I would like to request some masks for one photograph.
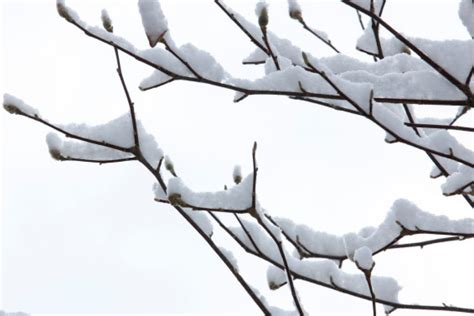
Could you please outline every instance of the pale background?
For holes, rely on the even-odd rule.
[[[153,203],[152,179],[142,167],[134,163],[104,166],[52,161],[45,145],[46,128],[27,120],[2,113],[2,125],[2,303],[4,310],[34,313],[167,313],[238,314],[259,313],[251,300],[211,250],[172,208]],[[233,166],[241,163],[244,173],[250,172],[252,142],[258,140],[259,181],[258,191],[261,202],[273,215],[286,216],[320,230],[341,234],[380,223],[396,198],[408,198],[424,210],[454,218],[473,217],[472,209],[459,197],[444,198],[439,187],[441,180],[428,179],[432,164],[424,153],[403,145],[388,145],[383,141],[384,132],[366,120],[332,110],[279,97],[252,96],[237,104],[232,104],[233,92],[198,84],[179,82],[148,92],[139,92],[137,83],[152,70],[123,55],[123,70],[139,116],[167,154],[173,158],[178,173],[196,190],[217,190],[230,183]],[[4,1],[1,7],[1,93],[8,92],[24,99],[53,122],[74,122],[103,123],[120,115],[128,109],[116,72],[113,49],[90,38],[57,16],[54,1]],[[473,307],[473,241],[377,255],[375,274],[395,277],[403,287],[400,301],[434,304],[445,303]],[[241,60],[255,48],[212,1],[169,1],[161,1],[173,35],[178,43],[190,42],[211,52],[232,74],[254,78],[262,74],[262,68],[241,65]],[[383,16],[405,34],[435,39],[469,38],[457,16],[458,1],[389,0]],[[371,60],[353,49],[360,30],[355,11],[336,1],[301,1],[306,20],[312,26],[327,31],[335,45],[347,54]],[[147,45],[135,1],[81,1],[67,1],[89,24],[100,24],[100,9],[108,8],[117,33],[143,48]],[[370,303],[329,290],[296,282],[306,308],[316,315],[371,314]],[[318,56],[332,55],[331,51],[288,18],[284,1],[270,1],[270,29]],[[288,287],[272,292],[266,289],[265,265],[248,257],[233,246],[240,261],[244,277],[267,294],[270,301],[283,307],[290,306]],[[254,1],[226,1],[235,9],[255,22]],[[464,141],[473,149],[473,140],[464,137]],[[410,311],[397,311],[395,315],[411,315]],[[233,245],[227,239],[222,244]]]

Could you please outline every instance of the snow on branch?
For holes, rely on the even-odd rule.
[[[169,179],[167,187],[167,198],[172,204],[176,204],[196,210],[204,210],[234,213],[246,213],[250,211],[252,200],[252,194],[253,176],[251,173],[239,183],[227,190],[212,192],[194,192],[185,185],[181,178],[176,177]],[[155,199],[160,199],[159,194]]]
[[[274,218],[274,220],[279,226],[287,237],[293,241],[296,246],[302,248],[305,257],[327,258],[332,259],[343,260],[347,258],[354,259],[354,253],[362,247],[367,247],[375,254],[388,249],[395,244],[404,236],[416,234],[429,234],[448,235],[474,238],[474,219],[471,218],[462,220],[451,220],[444,216],[436,216],[421,210],[413,204],[405,200],[398,200],[393,205],[391,210],[387,215],[384,221],[377,227],[368,227],[363,229],[357,233],[349,233],[345,235],[339,236],[315,230],[303,224],[298,225],[294,223],[289,219],[281,218]]]
[[[9,113],[24,116],[49,127],[58,133],[50,133],[47,137],[48,147],[53,159],[100,163],[138,161],[153,175],[156,182],[153,188],[156,201],[168,204],[184,218],[206,242],[264,314],[306,314],[294,281],[298,279],[372,302],[374,316],[377,304],[383,304],[387,313],[397,309],[441,310],[474,313],[474,309],[451,306],[404,304],[397,299],[401,288],[395,279],[373,275],[376,255],[387,250],[416,247],[474,238],[474,218],[454,220],[424,212],[407,200],[397,200],[379,227],[367,227],[356,233],[349,233],[339,236],[319,231],[284,218],[274,218],[261,206],[257,196],[257,179],[256,142],[252,151],[253,171],[244,178],[238,165],[233,172],[234,186],[215,192],[201,192],[190,189],[179,176],[171,159],[164,155],[153,135],[149,134],[135,114],[135,107],[125,82],[120,63],[119,53],[124,53],[153,68],[153,72],[139,84],[142,91],[156,88],[176,80],[198,82],[235,91],[234,101],[238,102],[253,94],[279,95],[344,111],[367,119],[385,131],[387,142],[401,142],[426,153],[434,165],[430,177],[446,176],[442,191],[446,196],[460,194],[474,206],[474,152],[461,143],[450,131],[473,132],[472,127],[453,124],[473,107],[474,44],[472,40],[435,41],[410,37],[401,34],[382,18],[386,0],[342,0],[345,4],[368,16],[370,20],[357,43],[357,49],[374,56],[374,63],[366,63],[339,53],[325,33],[309,27],[303,18],[302,9],[295,0],[288,0],[289,16],[339,54],[331,57],[319,58],[303,51],[290,42],[271,32],[270,14],[267,2],[261,1],[256,4],[257,26],[218,0],[214,0],[218,6],[257,47],[243,62],[247,64],[264,64],[265,75],[255,80],[235,77],[228,73],[211,54],[190,44],[177,46],[168,29],[167,21],[158,0],[138,0],[138,7],[150,48],[142,50],[113,32],[112,21],[106,10],[102,11],[102,27],[90,26],[61,0],[57,0],[58,14],[93,38],[113,47],[117,63],[117,70],[129,107],[127,113],[106,123],[93,126],[82,124],[53,124],[40,116],[39,111],[12,95],[4,94],[3,107]],[[269,287],[274,290],[288,285],[296,311],[286,312],[269,305],[263,296],[242,277],[233,252],[217,244],[212,221],[248,253],[268,263],[267,278]],[[416,117],[415,105],[458,106],[456,116],[446,119]],[[459,16],[472,37],[472,0],[462,0],[459,7]],[[401,243],[402,238],[413,235],[439,236],[415,243]],[[356,273],[348,273],[341,266],[348,258],[360,270]],[[393,36],[388,39],[380,37],[379,27],[383,27]],[[171,177],[166,182],[161,172],[163,165]],[[223,217],[235,221],[236,227],[223,221]]]

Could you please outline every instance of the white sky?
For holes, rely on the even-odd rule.
[[[259,313],[251,300],[205,243],[170,207],[155,204],[151,190],[153,179],[136,163],[102,166],[53,161],[49,156],[44,140],[47,129],[22,118],[2,114],[2,302],[4,310],[37,313],[241,313]],[[163,150],[172,157],[178,172],[193,189],[200,190],[217,190],[230,183],[233,166],[241,163],[244,173],[250,172],[252,142],[257,139],[259,167],[258,193],[262,204],[274,215],[287,217],[330,233],[344,233],[380,223],[397,198],[408,198],[424,210],[454,218],[472,217],[472,211],[461,197],[442,197],[439,180],[430,180],[431,163],[425,154],[403,145],[388,145],[383,141],[384,133],[368,121],[329,109],[277,97],[252,96],[237,104],[232,103],[233,93],[209,86],[180,82],[147,92],[139,92],[137,83],[152,70],[123,55],[123,68],[139,117],[156,137]],[[113,49],[90,38],[58,17],[54,1],[4,1],[1,16],[2,55],[0,91],[16,95],[36,107],[53,122],[102,123],[114,118],[128,110],[115,69]],[[403,287],[401,301],[437,304],[444,303],[473,307],[471,286],[474,279],[472,240],[451,245],[381,254],[375,270],[376,274],[395,277]],[[241,65],[241,60],[255,48],[212,1],[161,1],[177,43],[190,42],[210,52],[233,74],[253,78],[262,75],[262,68]],[[405,34],[436,39],[469,38],[457,16],[457,1],[389,0],[383,16]],[[360,30],[355,12],[337,1],[301,1],[306,21],[311,25],[327,32],[335,45],[347,54],[370,60],[353,49]],[[114,30],[141,48],[147,45],[135,1],[72,1],[66,1],[90,24],[100,24],[100,9],[107,7],[114,23]],[[333,291],[296,282],[306,308],[316,315],[370,314],[371,304]],[[285,1],[270,1],[270,29],[318,56],[331,55],[330,51],[287,17]],[[274,302],[284,307],[290,304],[287,287],[272,293],[266,289],[265,265],[246,256],[240,263],[245,276]],[[234,8],[254,21],[254,1],[225,1]],[[247,255],[232,246],[239,259]],[[398,310],[395,315],[411,315]]]

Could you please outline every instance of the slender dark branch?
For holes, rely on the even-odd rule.
[[[184,65],[196,78],[201,79],[202,77],[200,74],[195,71],[193,67],[176,52],[174,50],[168,43],[163,37],[162,42],[165,46],[166,50],[168,51]]]
[[[277,70],[281,70],[278,60],[278,56],[275,55],[268,40],[267,31],[266,27],[261,27],[262,33],[263,34],[262,38],[272,59],[275,66]]]
[[[220,208],[216,208],[200,206],[193,205],[186,202],[181,199],[175,203],[173,203],[167,200],[156,198],[155,197],[155,201],[158,202],[167,204],[178,205],[185,208],[189,208],[195,211],[199,211],[216,212],[225,213],[242,214],[249,213],[252,209],[253,208],[241,209],[234,209]]]
[[[306,30],[316,37],[332,49],[337,53],[340,53],[340,51],[334,46],[330,40],[323,37],[308,26],[306,22],[302,19],[301,18],[300,22],[305,30]]]
[[[372,300],[372,304],[373,316],[376,316],[376,297],[373,288],[371,280],[371,273],[372,269],[370,270],[362,270],[365,276],[368,286],[369,290]]]
[[[389,247],[388,249],[396,249],[405,248],[418,247],[422,248],[429,245],[454,241],[461,241],[469,239],[474,238],[473,236],[469,237],[463,237],[458,236],[454,237],[450,237],[438,238],[424,241],[408,243],[395,244]]]
[[[270,258],[266,257],[263,253],[259,253],[255,252],[259,248],[255,248],[255,250],[251,249],[238,237],[220,220],[218,216],[211,212],[207,213],[217,222],[219,226],[235,240],[245,251],[254,255],[264,260],[268,261],[272,260]],[[271,315],[271,313],[266,306],[260,299],[256,294],[251,287],[247,287],[249,288],[247,291],[251,296],[254,300],[254,302],[258,305],[265,315]],[[246,284],[245,282],[244,280],[244,284]]]
[[[234,213],[234,215],[242,229],[245,233],[247,237],[251,243],[252,245],[258,253],[262,253],[255,242],[253,238],[243,223],[238,215]]]
[[[174,78],[169,78],[171,79],[162,82],[158,84],[144,88],[140,88],[141,91],[146,91],[160,87],[175,80]]]
[[[104,164],[117,163],[131,161],[135,161],[137,160],[136,157],[133,157],[118,159],[103,160],[97,159],[90,159],[78,158],[70,157],[66,156],[59,160],[68,161],[82,162],[93,163]]]
[[[234,15],[234,14],[228,11],[226,7],[222,4],[220,0],[215,0],[215,2],[222,11],[236,24],[239,28],[251,41],[253,43],[264,52],[265,52],[265,54],[269,55],[269,53],[264,45],[261,44],[242,24]]]
[[[134,143],[137,150],[139,150],[140,146],[139,145],[139,140],[137,124],[134,107],[134,103],[132,101],[128,90],[123,76],[120,59],[119,54],[117,47],[114,47],[115,57],[116,55],[117,68],[117,72],[119,76],[122,86],[126,96],[129,107],[132,124],[133,130]]]
[[[359,11],[360,10],[355,10],[357,14],[359,23],[363,31],[364,29],[365,31],[365,27],[362,20],[362,16]]]
[[[256,212],[256,190],[257,176],[258,168],[256,158],[257,143],[255,140],[252,151],[253,172],[252,194],[252,203],[251,207],[254,212]]]
[[[351,109],[346,108],[336,105],[326,102],[311,98],[299,97],[295,97],[290,97],[291,99],[296,100],[304,101],[306,102],[313,103],[327,107],[338,111],[347,112],[352,114],[361,115],[358,111]]]
[[[250,214],[255,217],[260,226],[264,229],[278,247],[283,263],[285,272],[287,276],[288,282],[295,306],[297,309],[300,316],[304,316],[304,312],[299,300],[288,263],[282,242],[272,231],[267,225],[261,215],[256,209],[256,186],[258,167],[256,158],[257,142],[254,142],[252,153],[253,171],[252,205],[253,210]]]
[[[164,160],[164,156],[162,156],[159,161],[157,166],[156,169],[157,174],[160,174],[161,176],[161,168]]]
[[[396,104],[401,103],[405,103],[417,105],[432,105],[453,106],[457,106],[461,105],[468,106],[468,101],[466,100],[453,100],[421,99],[398,98],[384,97],[375,97],[374,100],[380,103],[394,103]]]
[[[379,59],[383,59],[384,57],[379,35],[379,23],[377,23],[372,17],[371,26],[375,40],[377,47],[377,56]],[[378,15],[381,13],[375,13],[374,0],[370,0],[370,9],[372,14],[374,15]]]
[[[403,107],[409,121],[409,124],[415,124],[415,122],[412,114],[409,107],[405,102],[403,105]],[[413,129],[417,135],[418,136],[420,137],[420,134],[416,126],[412,126],[413,128]],[[404,125],[411,126],[406,123]]]
[[[411,123],[405,123],[406,126],[422,128],[437,129],[454,130],[470,132],[474,132],[474,128],[470,127],[462,126],[446,125],[440,124],[417,123],[414,123],[410,122]]]

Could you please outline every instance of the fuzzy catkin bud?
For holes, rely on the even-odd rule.
[[[267,5],[265,2],[266,1],[261,1],[257,3],[256,9],[256,13],[258,17],[258,22],[261,29],[266,29],[267,25],[268,25],[269,19]]]
[[[73,22],[73,20],[70,15],[67,8],[62,1],[57,1],[57,6],[56,4],[57,10],[59,15],[65,19],[70,22]]]
[[[303,20],[303,19],[301,10],[297,9],[292,9],[294,10],[290,10],[289,14],[291,18],[297,20],[301,23],[305,22]]]
[[[268,16],[268,12],[266,8],[263,8],[259,17],[259,24],[261,28],[266,28],[266,27],[268,24],[269,19]]]
[[[241,169],[241,167],[237,165],[237,166],[234,167],[233,174],[233,179],[235,184],[239,184],[242,180]]]
[[[10,104],[3,104],[4,109],[11,114],[21,114],[23,113],[17,106]]]
[[[108,13],[104,8],[101,13],[101,18],[104,29],[110,33],[113,33],[113,28],[112,21]]]
[[[66,160],[66,156],[65,158],[58,149],[52,148],[49,151],[50,154],[53,159],[58,161],[62,161]]]
[[[174,193],[168,196],[168,201],[169,199],[170,204],[175,205],[180,205],[184,204],[182,202],[181,194],[177,193]]]
[[[176,177],[177,176],[175,172],[173,163],[169,157],[167,155],[165,158],[165,167],[172,175]]]

